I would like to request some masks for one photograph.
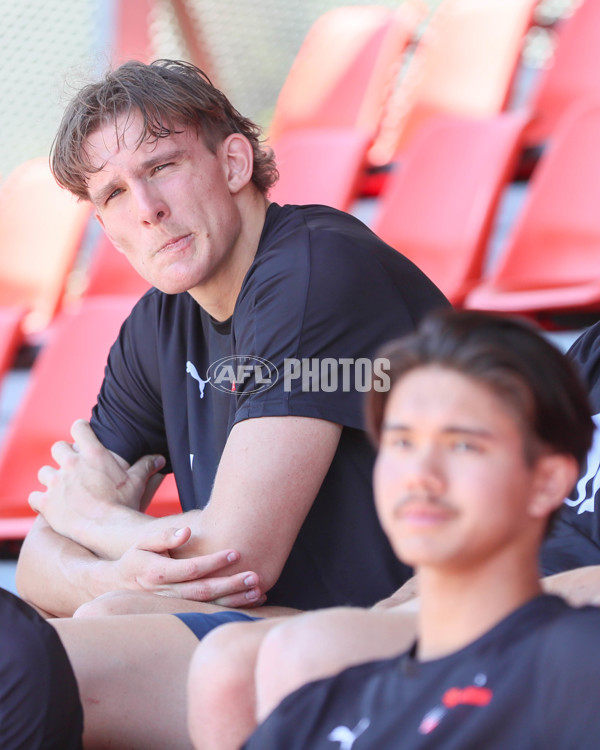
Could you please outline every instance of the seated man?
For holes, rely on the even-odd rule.
[[[204,602],[242,608],[262,604],[308,609],[340,604],[369,605],[398,588],[411,572],[396,559],[376,520],[370,479],[374,453],[363,430],[362,393],[379,377],[370,360],[381,343],[411,330],[427,311],[448,304],[437,288],[408,260],[384,243],[356,218],[324,206],[278,206],[266,197],[277,175],[272,153],[259,142],[259,131],[191,64],[163,59],[150,65],[130,61],[79,91],[65,112],[50,159],[56,179],[79,198],[90,201],[109,238],[153,287],[135,306],[110,353],[104,382],[90,424],[79,420],[72,429],[73,443],[59,442],[51,452],[59,467],[43,467],[39,476],[47,491],[31,493],[30,504],[40,513],[22,548],[16,580],[21,595],[45,613],[67,618],[85,604],[88,615],[118,612],[205,612]],[[157,471],[175,472],[183,515],[154,520],[144,512],[161,476]],[[198,617],[185,620],[201,634],[209,625]],[[92,600],[115,591],[128,592],[89,605]]]
[[[7,591],[0,589],[0,747],[4,750],[80,750],[83,726],[83,718],[76,681],[64,649],[54,629],[37,614],[35,610]]]
[[[567,354],[578,367],[582,377],[588,388],[596,429],[595,436],[581,474],[572,492],[560,509],[542,546],[541,565],[543,572],[550,577],[546,581],[547,590],[567,594],[574,603],[593,601],[600,603],[600,507],[596,504],[600,483],[600,380],[597,375],[600,353],[600,322],[587,329],[575,342]]]
[[[90,423],[79,421],[72,427],[73,442],[54,445],[52,455],[59,467],[42,467],[39,477],[47,490],[31,493],[30,504],[40,513],[21,550],[17,573],[18,592],[42,611],[65,618],[54,622],[75,669],[84,705],[86,743],[144,748],[190,747],[185,726],[185,677],[198,638],[227,618],[253,619],[241,612],[223,614],[219,606],[249,607],[259,618],[281,613],[282,608],[308,609],[345,604],[368,606],[396,590],[412,573],[397,560],[377,521],[370,484],[375,453],[365,433],[361,397],[371,384],[385,385],[385,371],[374,369],[373,354],[384,342],[410,331],[429,310],[449,304],[422,272],[354,217],[324,206],[280,206],[267,199],[277,174],[272,153],[261,144],[258,129],[192,64],[164,60],[148,65],[130,61],[79,91],[65,112],[52,152],[52,169],[60,184],[91,204],[108,237],[153,287],[134,307],[110,353],[102,388]],[[175,473],[183,514],[155,520],[144,512],[163,471]],[[69,618],[120,613],[120,617]]]
[[[452,313],[432,316],[419,331],[385,352],[391,363],[391,392],[373,393],[368,412],[379,451],[375,472],[375,492],[379,519],[397,554],[418,571],[420,606],[417,618],[417,639],[407,651],[401,621],[391,622],[387,636],[379,627],[369,639],[366,626],[362,657],[377,658],[297,689],[298,685],[314,678],[297,643],[310,643],[309,631],[318,632],[319,613],[300,616],[272,629],[262,643],[257,670],[257,714],[262,723],[244,746],[249,750],[331,748],[333,742],[355,750],[403,747],[534,748],[591,750],[597,747],[600,719],[592,696],[600,685],[599,659],[595,658],[600,609],[573,609],[560,598],[541,593],[537,557],[550,517],[572,488],[591,441],[593,427],[586,395],[567,360],[525,324],[476,313]],[[350,650],[356,647],[356,635],[349,624],[337,634]],[[386,638],[389,658],[381,659],[384,648],[372,640]]]

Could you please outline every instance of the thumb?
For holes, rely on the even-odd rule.
[[[159,471],[165,466],[166,462],[165,458],[161,455],[146,455],[137,460],[128,470],[128,474],[132,477],[141,480],[145,484],[148,480],[148,479]]]

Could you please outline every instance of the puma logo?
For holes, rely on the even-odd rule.
[[[359,721],[354,730],[352,730],[345,726],[340,726],[336,728],[328,735],[327,739],[333,742],[339,742],[340,746],[339,750],[351,750],[356,740],[367,730],[370,725],[370,719],[364,718]]]
[[[210,377],[206,380],[204,380],[200,377],[196,368],[191,361],[186,361],[186,373],[190,375],[195,380],[198,382],[200,396],[201,400],[204,396],[204,392],[206,384],[210,381]]]

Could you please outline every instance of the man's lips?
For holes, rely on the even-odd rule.
[[[430,525],[449,520],[454,515],[454,511],[443,502],[423,499],[406,498],[400,500],[395,510],[395,517],[404,522],[421,525]]]
[[[188,244],[192,237],[192,233],[188,233],[171,239],[166,242],[159,248],[159,252],[164,252],[162,251],[171,252],[176,251],[184,248]]]

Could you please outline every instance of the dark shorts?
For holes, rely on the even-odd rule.
[[[181,613],[175,615],[191,629],[198,639],[202,639],[205,635],[213,629],[221,625],[231,622],[237,622],[242,621],[253,622],[263,618],[252,617],[241,612],[225,611],[227,612],[209,613],[211,614],[195,612]]]
[[[22,600],[0,588],[0,747],[4,750],[28,748],[39,750],[80,750],[83,725],[83,716],[76,681],[65,650],[55,630]]]

